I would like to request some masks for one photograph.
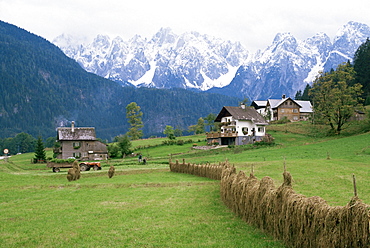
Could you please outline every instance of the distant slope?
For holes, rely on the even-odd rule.
[[[126,105],[133,101],[137,102],[144,113],[144,132],[147,136],[161,133],[166,125],[179,126],[184,129],[188,126],[196,123],[197,119],[210,113],[216,113],[224,105],[237,105],[237,99],[213,94],[203,94],[177,89],[169,90],[161,90],[144,88],[122,87],[118,84],[83,70],[75,61],[69,58],[58,48],[44,39],[28,32],[13,25],[0,21],[0,116],[1,138],[9,137],[21,132],[25,132],[34,136],[41,135],[45,138],[56,135],[56,127],[69,125],[72,120],[76,122],[76,126],[95,126],[99,138],[108,139],[127,132],[128,127],[125,110]]]

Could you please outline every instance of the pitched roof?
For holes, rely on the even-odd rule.
[[[251,106],[255,107],[256,108],[265,108],[267,104],[267,101],[265,100],[256,100],[252,102]]]
[[[297,100],[294,102],[298,103],[301,107],[300,112],[303,113],[312,113],[313,111],[312,106],[310,102],[311,101],[303,101]]]
[[[267,125],[268,124],[262,116],[252,107],[247,107],[241,108],[243,107],[224,106],[218,115],[215,120],[215,122],[221,122],[222,117],[232,116],[234,119],[239,120],[253,121],[255,124],[263,125]]]
[[[84,140],[96,140],[96,137],[95,128],[91,127],[75,127],[74,126],[73,131],[71,127],[58,127],[57,130],[58,140]]]
[[[280,105],[289,99],[294,102],[300,107],[302,107],[298,102],[289,97],[288,98],[278,99],[268,99],[268,105],[270,105],[272,109],[279,107]]]

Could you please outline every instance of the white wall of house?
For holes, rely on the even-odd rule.
[[[228,117],[223,117],[221,120],[222,123],[226,122],[230,122],[231,124],[227,127],[222,127],[221,133],[222,132],[224,133],[229,132],[237,132],[239,136],[265,136],[265,126],[259,126],[252,122],[253,121],[245,120],[236,120],[232,116]],[[253,135],[253,131],[254,131],[254,135]]]

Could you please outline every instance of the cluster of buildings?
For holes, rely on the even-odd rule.
[[[286,119],[290,121],[297,121],[308,120],[313,111],[310,101],[299,101],[283,95],[281,99],[269,99],[265,101],[253,101],[250,107],[243,105],[236,107],[223,107],[214,121],[222,124],[220,132],[211,133],[207,133],[207,140],[209,144],[232,145],[243,145],[262,140],[265,136],[265,127],[271,121],[277,121]]]
[[[298,101],[284,95],[279,99],[269,99],[265,101],[253,101],[251,106],[242,105],[237,107],[228,106],[224,106],[216,117],[215,122],[221,122],[221,132],[213,132],[207,133],[207,140],[209,144],[232,145],[242,145],[251,143],[262,140],[266,133],[266,127],[270,121],[278,121],[286,118],[291,121],[296,121],[307,120],[313,113],[312,107],[310,101]],[[76,127],[72,121],[71,127],[59,127],[57,130],[57,136],[58,146],[53,149],[57,159],[67,159],[72,157],[81,160],[106,160],[108,157],[107,145],[96,139],[95,127]]]

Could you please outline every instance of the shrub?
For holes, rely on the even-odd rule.
[[[282,119],[270,122],[272,123],[270,124],[283,124],[291,122],[285,115]]]
[[[50,162],[57,163],[72,163],[76,160],[71,158],[69,159],[60,159],[54,158],[50,160]]]

